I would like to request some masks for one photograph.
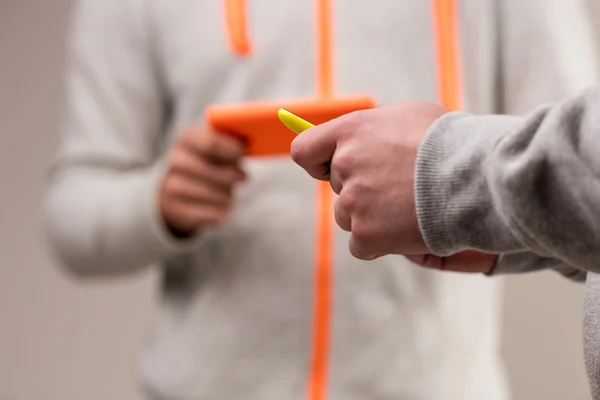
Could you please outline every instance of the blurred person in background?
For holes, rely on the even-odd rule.
[[[46,204],[46,224],[51,244],[64,265],[79,276],[119,275],[158,265],[162,273],[160,311],[141,358],[140,376],[149,398],[172,400],[205,399],[387,399],[506,400],[509,395],[500,358],[498,332],[501,282],[483,277],[443,274],[412,268],[404,257],[388,257],[367,263],[352,258],[347,249],[348,233],[336,229],[332,243],[315,240],[318,225],[335,224],[317,217],[330,204],[311,179],[287,157],[244,158],[244,145],[223,132],[213,132],[203,120],[203,111],[210,104],[311,96],[316,82],[314,1],[203,1],[86,0],[77,2],[70,42],[67,109],[63,139],[49,182]],[[585,8],[575,1],[465,0],[359,2],[354,0],[336,3],[332,8],[336,87],[339,93],[368,92],[382,104],[408,99],[436,101],[476,113],[519,112],[575,92],[596,78],[586,52],[593,45]],[[254,49],[244,34],[246,22],[250,27]],[[318,0],[317,9],[329,6],[327,0]],[[316,261],[318,254],[328,254],[327,262]]]

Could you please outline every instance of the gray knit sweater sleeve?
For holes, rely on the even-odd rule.
[[[508,253],[500,256],[494,270],[488,275],[496,275],[504,273],[525,273],[545,269],[552,270],[573,281],[578,282],[585,282],[587,275],[586,271],[569,265],[556,258],[540,256],[530,251],[524,251],[522,252]]]
[[[522,117],[510,116],[475,116],[462,113],[451,113],[438,120],[427,134],[419,150],[416,172],[416,199],[419,222],[425,241],[435,254],[448,255],[468,248],[523,257],[519,262],[500,261],[496,272],[516,272],[549,266],[544,260],[552,259],[559,262],[562,274],[570,275],[579,270],[600,272],[600,166],[600,89],[596,88],[558,104],[544,106]]]

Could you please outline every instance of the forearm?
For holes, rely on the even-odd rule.
[[[128,172],[113,172],[91,168],[77,167],[55,173],[51,180],[51,186],[45,201],[45,225],[52,248],[64,265],[74,272],[81,274],[109,274],[135,271],[172,254],[185,252],[196,246],[199,238],[179,239],[172,236],[164,226],[156,205],[158,184],[162,171],[157,167]]]
[[[450,114],[440,119],[429,131],[420,149],[417,163],[416,182],[417,211],[422,232],[427,243],[434,253],[445,255],[469,248],[496,253],[531,251],[543,257],[553,258],[589,271],[600,271],[600,200],[600,134],[600,91],[594,90],[565,102],[539,109],[524,117],[496,116],[472,116],[464,114]]]
[[[45,201],[45,226],[52,249],[71,270],[81,273],[99,274],[130,271],[143,267],[175,252],[187,251],[192,242],[177,240],[164,228],[156,203],[159,184],[164,172],[157,162],[161,157],[160,145],[165,138],[164,128],[167,124],[168,92],[156,66],[149,14],[146,2],[138,0],[123,2],[116,0],[79,0],[74,9],[69,43],[65,113],[56,166],[52,169]]]

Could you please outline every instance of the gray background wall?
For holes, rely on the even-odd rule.
[[[43,176],[56,143],[59,114],[64,43],[63,39],[69,4],[68,0],[0,0],[0,400],[99,400],[114,399],[141,400],[134,381],[134,358],[153,314],[156,275],[152,270],[128,279],[81,283],[68,278],[50,261],[38,229],[39,201],[43,188]],[[512,379],[516,400],[589,400],[581,355],[580,326],[582,289],[548,273],[508,279],[506,298],[503,353]]]

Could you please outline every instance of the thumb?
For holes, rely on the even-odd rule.
[[[304,169],[310,175],[314,178],[320,180],[329,180],[329,167],[337,146],[337,142],[341,132],[342,124],[336,119],[309,129],[298,135],[291,144],[291,157],[294,162]]]

